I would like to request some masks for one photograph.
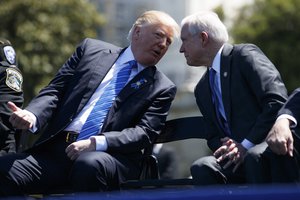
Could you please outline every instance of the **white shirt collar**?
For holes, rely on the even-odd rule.
[[[129,46],[129,47],[125,49],[125,50],[120,56],[116,62],[117,64],[121,65],[126,63],[130,61],[135,59],[131,50],[131,46]]]
[[[116,64],[121,65],[126,63],[132,60],[135,60],[134,56],[131,49],[131,46],[129,46],[129,47],[125,49],[125,51],[121,54],[119,58],[117,59]],[[141,71],[146,67],[144,66],[139,63],[137,63],[138,65],[138,71]]]
[[[220,74],[220,67],[221,57],[221,53],[223,49],[224,45],[223,44],[217,53],[214,59],[212,64],[212,68],[219,74]]]

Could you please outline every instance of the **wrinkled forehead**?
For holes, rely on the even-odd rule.
[[[162,33],[167,36],[171,38],[172,39],[174,38],[176,33],[175,32],[173,26],[168,25],[168,24],[158,22],[156,23],[147,23],[142,25],[142,27],[147,27],[153,29],[155,31]]]
[[[188,25],[184,25],[183,27],[182,25],[180,36],[181,39],[184,39],[191,36],[191,33],[190,33]]]

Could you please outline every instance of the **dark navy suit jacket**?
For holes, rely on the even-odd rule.
[[[254,144],[260,144],[265,138],[276,119],[277,113],[287,99],[287,92],[284,84],[281,79],[280,75],[276,68],[257,46],[250,44],[245,44],[235,45],[225,44],[221,54],[221,67],[220,67],[222,98],[227,119],[232,133],[230,137],[238,142],[242,142],[245,138]],[[209,76],[208,70],[202,77],[195,89],[195,95],[198,106],[203,116],[203,121],[198,123],[203,125],[203,137],[207,139],[208,145],[213,151],[220,147],[221,143],[219,139],[226,136],[221,130],[218,125],[211,97],[211,93],[209,85]]]
[[[280,110],[278,114],[279,115],[283,114],[287,114],[293,116],[298,122],[300,119],[300,88],[297,88],[290,96],[287,101],[284,105]]]
[[[105,76],[124,49],[95,39],[85,39],[58,72],[54,78],[30,103],[26,109],[33,113],[37,118],[42,135],[33,146],[40,145],[57,135],[66,128],[84,107]],[[149,66],[134,77],[123,89],[115,100],[104,123],[101,134],[105,135],[108,145],[108,152],[129,153],[137,153],[151,144],[160,133],[161,129],[164,125],[171,103],[175,96],[176,92],[176,87],[165,75],[158,71],[155,66]],[[139,87],[135,87],[138,80],[142,83]]]
[[[279,109],[278,116],[279,116],[283,114],[287,114],[293,116],[297,121],[297,125],[296,127],[292,126],[293,131],[292,133],[297,135],[294,135],[294,146],[298,151],[299,153],[300,145],[300,128],[299,124],[300,120],[300,88],[297,88],[289,97],[287,101],[280,110]],[[300,160],[299,156],[300,157],[298,153],[296,155]]]

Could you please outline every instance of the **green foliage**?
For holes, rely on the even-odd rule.
[[[300,55],[300,42],[299,38],[300,34],[300,0],[255,0],[254,4],[244,7],[237,18],[231,31],[234,39],[236,43],[245,42],[253,43],[259,46],[276,66],[280,72],[289,92],[300,86],[300,60],[298,56]]]
[[[217,14],[221,21],[224,21],[225,17],[225,15],[222,5],[217,6],[214,10],[215,13]]]
[[[97,11],[93,5],[86,0],[1,0],[0,13],[0,36],[9,39],[12,43],[16,51],[19,66],[23,72],[24,80],[24,86],[25,100],[29,101],[42,87],[46,85],[56,72],[73,52],[77,44],[85,37],[97,37],[97,31],[103,25],[104,21],[102,17]]]

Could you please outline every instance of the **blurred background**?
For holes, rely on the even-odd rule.
[[[179,24],[185,16],[201,10],[213,10],[217,12],[229,30],[231,43],[253,43],[259,46],[279,70],[289,92],[300,86],[300,59],[298,59],[300,52],[300,0],[202,0],[0,0],[0,37],[9,39],[16,50],[19,67],[23,71],[24,82],[25,106],[54,75],[73,52],[77,44],[83,39],[87,37],[97,38],[124,47],[128,45],[127,36],[129,30],[137,17],[146,10],[156,9],[169,13]],[[178,92],[170,110],[169,119],[180,117],[201,115],[196,105],[193,93],[194,87],[202,75],[204,68],[187,66],[183,55],[179,53],[180,40],[176,40],[172,45],[164,58],[158,63],[158,68],[166,74],[178,87]],[[201,156],[206,155],[209,151],[204,140],[191,140],[169,143],[165,145],[174,149],[177,157],[177,171],[176,176],[181,177],[189,176],[189,167],[194,160]],[[29,138],[28,143],[35,138]]]

